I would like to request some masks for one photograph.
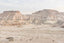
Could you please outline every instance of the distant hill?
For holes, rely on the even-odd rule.
[[[8,25],[6,24],[10,25],[14,25],[18,24],[19,21],[19,25],[21,21],[22,23],[23,19],[23,15],[19,12],[21,11],[4,11],[4,12],[0,14],[0,25]]]
[[[32,13],[32,15],[30,15],[30,19],[31,21],[30,22],[34,24],[43,24],[41,23],[46,24],[58,24],[58,22],[61,22],[59,24],[62,24],[64,22],[63,18],[64,20],[64,13],[63,12],[59,12],[55,10],[49,9],[45,9],[43,10],[42,10]]]
[[[10,24],[14,25],[19,24],[49,24],[56,25],[60,25],[64,24],[64,12],[59,12],[55,10],[49,9],[45,9],[43,10],[37,11],[33,13],[30,15],[23,15],[19,12],[21,11],[4,11],[4,12],[0,14],[0,24]]]

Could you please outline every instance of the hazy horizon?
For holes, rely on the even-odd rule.
[[[28,1],[24,0],[0,0],[0,12],[11,10],[17,10],[21,11],[22,14],[31,14],[31,13],[39,10],[48,9],[52,9],[62,12],[64,12],[64,7],[63,3],[64,5],[64,0],[26,0]]]

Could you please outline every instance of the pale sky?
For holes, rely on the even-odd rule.
[[[0,12],[5,11],[12,10],[16,11],[14,10],[18,10],[21,11],[22,14],[29,14],[36,11],[46,9],[52,9],[57,10],[63,12],[64,12],[64,0],[0,0]]]

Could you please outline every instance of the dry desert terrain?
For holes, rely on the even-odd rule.
[[[17,26],[0,26],[0,43],[64,43],[64,29],[59,27],[52,27],[45,25],[34,25],[30,24],[28,25],[24,25],[19,27]],[[10,39],[13,41],[9,41],[8,39],[5,39],[9,37],[12,37],[14,39]]]

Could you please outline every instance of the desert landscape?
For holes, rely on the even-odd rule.
[[[46,25],[34,25],[30,24],[28,25],[24,25],[20,27],[14,26],[1,26],[0,29],[0,43],[64,43],[64,28],[55,27],[51,27]]]
[[[0,0],[0,43],[64,43],[64,0]]]
[[[35,12],[30,15],[24,15],[19,12],[21,11],[4,11],[4,12],[0,14],[0,43],[64,43],[64,19],[63,21],[64,17],[64,15],[63,17],[64,13],[63,12],[59,12],[55,10],[49,9],[46,9],[42,10]]]

